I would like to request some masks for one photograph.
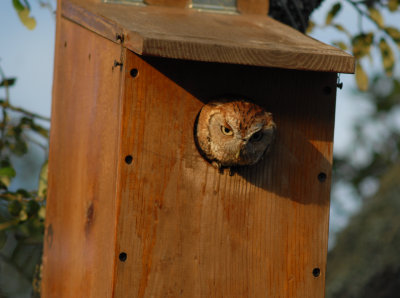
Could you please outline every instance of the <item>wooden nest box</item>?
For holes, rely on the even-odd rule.
[[[49,171],[49,185],[44,252],[42,294],[44,298],[83,297],[87,298],[164,297],[275,297],[323,297],[326,271],[330,187],[337,73],[353,73],[355,59],[342,51],[314,40],[267,16],[268,0],[237,0],[237,7],[219,7],[221,12],[207,11],[206,1],[172,0],[150,0],[137,4],[92,1],[61,0],[58,7]],[[219,94],[238,94],[246,96],[273,113],[278,128],[275,143],[269,155],[256,165],[244,168],[233,176],[215,170],[197,151],[193,135],[194,122],[202,106]]]

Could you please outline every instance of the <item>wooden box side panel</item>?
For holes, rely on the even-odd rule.
[[[126,63],[124,104],[122,110],[121,155],[132,155],[132,163],[121,166],[119,176],[120,207],[117,228],[117,253],[125,252],[127,259],[116,263],[115,297],[322,297],[324,292],[328,231],[329,203],[336,82],[336,75],[331,73],[303,72],[153,58],[143,59],[128,51]],[[203,159],[196,149],[193,137],[193,128],[196,117],[204,102],[217,95],[228,93],[247,96],[273,113],[278,127],[277,139],[271,153],[258,165],[242,169],[235,175],[221,174]],[[317,278],[313,276],[313,268],[319,268],[321,273]],[[130,69],[138,69],[138,75],[133,78],[130,74]],[[326,181],[317,179],[320,173],[326,173]]]
[[[58,26],[54,82],[49,164],[49,187],[47,207],[45,244],[44,246],[43,297],[111,297],[114,260],[116,211],[115,202],[119,121],[119,103],[121,72],[119,67],[114,68],[114,60],[120,61],[121,47],[69,21],[60,18]]]

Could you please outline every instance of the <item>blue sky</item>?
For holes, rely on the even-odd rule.
[[[14,104],[44,115],[50,116],[50,110],[52,79],[55,27],[55,19],[47,9],[40,8],[37,1],[31,1],[32,15],[37,19],[37,27],[32,31],[26,29],[19,20],[17,14],[13,9],[11,0],[1,0],[0,5],[0,64],[7,76],[17,76],[17,85],[10,89],[10,96]]]
[[[17,81],[16,85],[10,89],[10,98],[13,105],[22,107],[30,111],[46,116],[50,117],[53,66],[55,27],[55,17],[46,9],[40,7],[37,1],[31,1],[32,16],[33,14],[37,21],[37,27],[32,31],[26,29],[20,21],[12,5],[12,0],[0,0],[0,65],[7,77],[16,77]],[[11,185],[11,189],[24,188],[30,190],[37,189],[39,173],[40,169],[46,158],[45,152],[37,146],[31,144],[29,153],[21,158],[13,158],[14,164],[17,169],[17,175]],[[4,89],[0,88],[0,97],[4,97]],[[41,122],[42,125],[49,126],[48,122]]]

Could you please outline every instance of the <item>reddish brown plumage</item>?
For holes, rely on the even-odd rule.
[[[240,166],[254,164],[260,160],[269,147],[273,140],[275,133],[276,126],[272,118],[272,114],[267,112],[261,107],[248,101],[240,100],[229,101],[221,100],[222,101],[208,103],[202,109],[199,116],[196,131],[197,142],[202,152],[208,160],[212,162],[219,167],[224,166],[228,167],[242,165]]]

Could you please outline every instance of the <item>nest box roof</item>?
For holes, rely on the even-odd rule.
[[[343,51],[315,40],[267,16],[261,15],[237,15],[201,12],[191,9],[169,7],[128,5],[90,1],[63,0],[61,11],[62,16],[75,22],[115,42],[121,42],[121,35],[123,45],[137,54],[191,60],[249,65],[290,69],[347,73],[354,73],[354,57]]]

